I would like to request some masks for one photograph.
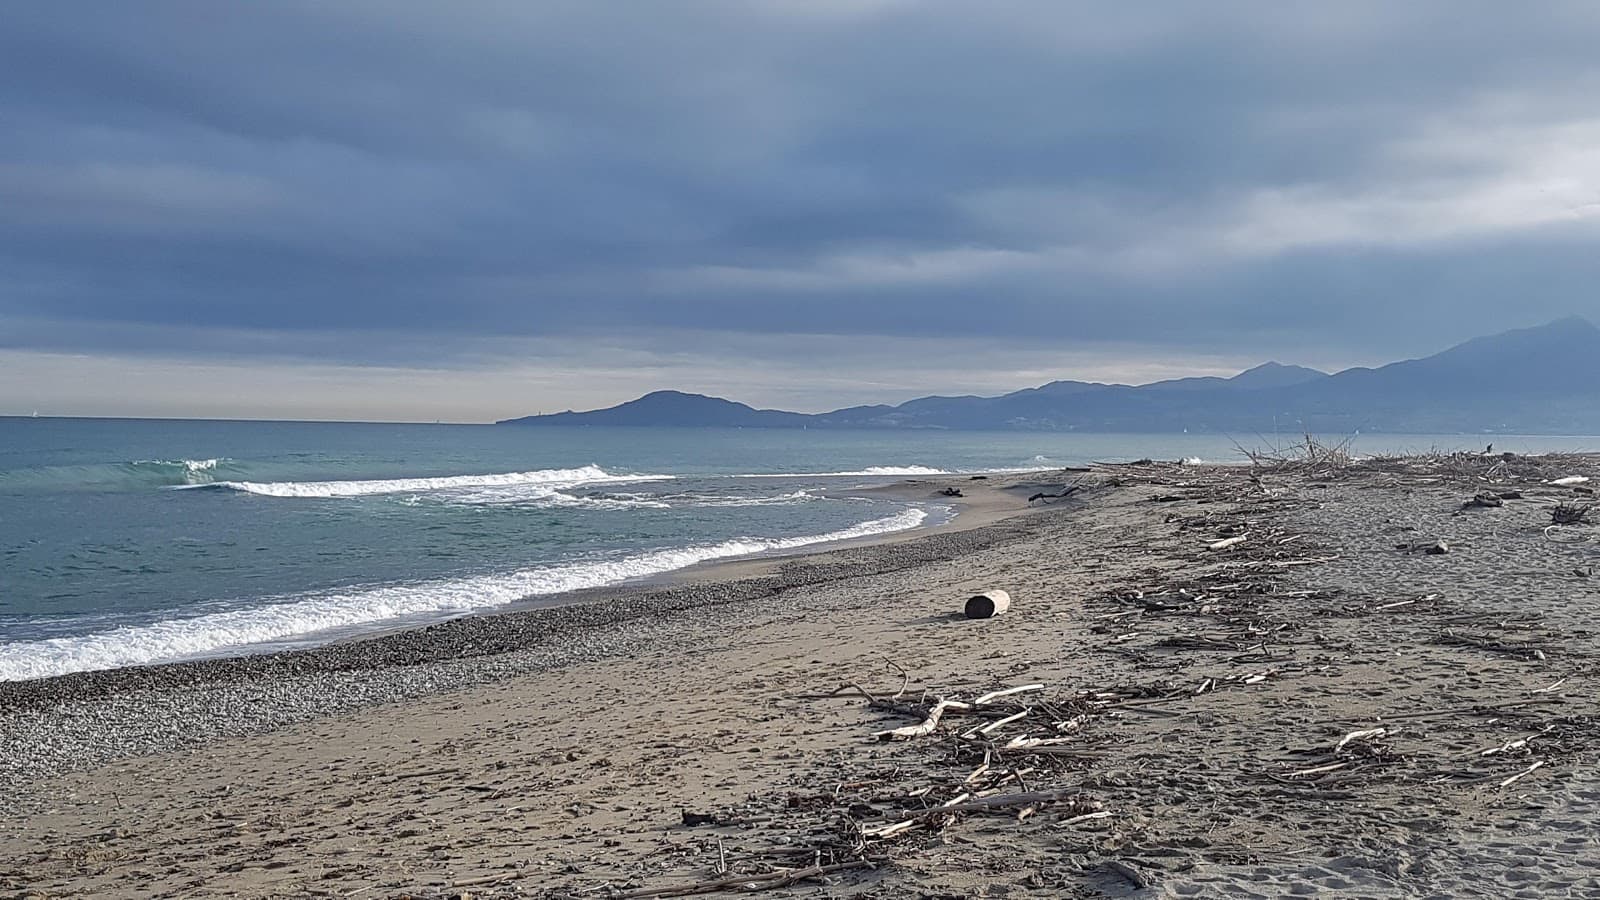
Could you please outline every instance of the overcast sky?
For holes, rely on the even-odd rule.
[[[169,2],[12,4],[0,29],[0,413],[478,420],[615,403],[666,386],[805,411],[935,393],[1005,391],[1059,378],[1139,382],[1186,374],[1228,374],[1269,358],[1332,369],[1430,353],[1467,337],[1576,314],[1600,319],[1600,6],[1590,2],[1043,2],[925,3],[908,0],[727,0],[723,2]]]

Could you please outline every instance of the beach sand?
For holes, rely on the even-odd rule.
[[[0,685],[0,889],[18,896],[469,896],[620,897],[736,879],[786,895],[859,897],[1600,896],[1600,705],[1596,701],[1600,527],[1548,528],[1552,506],[1577,495],[1554,477],[1600,473],[1592,459],[1483,457],[1275,471],[1151,464],[973,482],[923,482],[899,490],[961,486],[974,513],[962,527],[801,557],[712,567],[666,584],[592,593],[577,605],[488,616],[313,651]],[[935,702],[1036,685],[974,710],[954,710],[928,735],[884,742],[873,733],[916,724]],[[967,595],[991,587],[1012,593],[1008,615],[974,622],[958,614]],[[1067,499],[1027,505],[1024,495],[1080,481],[1087,487]],[[1461,509],[1475,492],[1518,490],[1498,508]]]

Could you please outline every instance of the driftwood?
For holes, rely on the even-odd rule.
[[[1079,482],[1065,487],[1055,493],[1041,492],[1035,493],[1028,498],[1027,502],[1031,504],[1039,500],[1063,499],[1071,496],[1079,491],[1083,488],[1083,483]]]
[[[946,711],[950,709],[971,710],[972,705],[962,702],[940,699],[929,711],[923,722],[914,725],[878,732],[873,736],[880,741],[907,740],[932,734]]]
[[[1181,773],[1184,791],[1193,779],[1232,779],[1229,788],[1263,798],[1360,800],[1352,788],[1377,781],[1507,791],[1543,769],[1561,773],[1595,732],[1582,714],[1560,719],[1563,682],[1552,672],[1535,687],[1507,691],[1518,700],[1429,709],[1416,699],[1396,695],[1392,715],[1378,713],[1314,730],[1314,743],[1266,766],[1248,763],[1235,773],[1202,769],[1163,772],[1152,767],[1183,759],[1157,747],[1128,745],[1119,729],[1134,712],[1168,716],[1200,715],[1217,691],[1251,691],[1299,677],[1337,677],[1343,635],[1318,628],[1324,617],[1372,616],[1370,626],[1482,651],[1533,657],[1559,646],[1524,615],[1485,617],[1469,605],[1418,593],[1365,596],[1293,576],[1339,557],[1315,535],[1290,526],[1263,507],[1301,499],[1267,478],[1218,484],[1188,477],[1172,466],[1145,462],[1117,466],[1117,478],[1144,486],[1145,498],[1190,501],[1155,514],[1177,534],[1171,555],[1185,566],[1146,569],[1088,602],[1085,631],[1100,636],[1099,652],[1128,657],[1145,673],[1152,657],[1164,664],[1157,680],[1138,684],[1091,684],[1063,690],[1036,684],[986,690],[911,689],[904,669],[899,692],[864,678],[817,697],[859,695],[873,711],[909,724],[873,733],[875,740],[903,742],[871,753],[874,770],[849,770],[817,792],[788,796],[788,824],[809,830],[756,853],[785,868],[778,871],[706,836],[693,845],[709,856],[705,882],[624,895],[642,898],[772,889],[817,877],[819,866],[884,862],[929,849],[956,829],[982,827],[986,837],[1030,816],[1058,839],[1092,842],[1100,828],[1115,837],[1126,797],[1138,806],[1146,774],[1160,780]],[[1489,508],[1520,496],[1508,487],[1542,483],[1550,477],[1548,460],[1455,454],[1403,460],[1338,459],[1338,452],[1321,456],[1300,474],[1440,486],[1433,494],[1452,504],[1467,496]],[[1098,864],[1137,885],[1160,873],[1135,856]],[[1468,734],[1466,744],[1388,740],[1401,728],[1418,737],[1443,727]],[[1449,552],[1431,536],[1408,528],[1406,551]],[[1110,791],[1103,800],[1083,795],[1084,788]],[[1541,499],[1557,493],[1546,486],[1529,492]],[[1571,707],[1582,692],[1567,690]]]
[[[1444,540],[1430,541],[1405,542],[1396,545],[1396,549],[1410,553],[1419,552],[1429,555],[1443,555],[1451,552],[1448,545]]]
[[[1498,786],[1501,788],[1505,788],[1527,776],[1545,765],[1544,761],[1540,760],[1533,763],[1525,769],[1501,781]]]
[[[1061,790],[1026,792],[993,796],[944,805],[936,808],[903,814],[902,819],[918,819],[930,813],[947,814],[989,811],[1076,798],[1082,803],[1092,803],[1083,798],[1080,791],[1076,789],[1064,789]]]
[[[814,865],[798,869],[777,871],[755,875],[738,876],[671,887],[638,889],[614,895],[629,900],[642,900],[646,898],[666,898],[720,892],[740,892],[749,893],[786,887],[804,881],[822,877],[830,873],[852,869],[872,867],[872,863],[865,860],[856,860],[828,865]]]
[[[1353,741],[1364,741],[1379,737],[1387,736],[1388,732],[1387,728],[1376,728],[1353,731],[1345,735],[1335,746],[1334,752],[1337,753]]]
[[[1101,811],[1099,802],[1084,796],[1074,788],[1049,791],[1031,791],[970,799],[964,794],[938,807],[902,813],[899,821],[861,829],[862,837],[867,840],[879,841],[921,828],[939,829],[947,816],[962,814],[1020,810],[1019,818],[1037,812],[1040,805],[1057,802],[1068,802],[1074,815],[1069,821],[1080,821],[1086,816],[1098,818],[1110,815]]]
[[[989,590],[970,597],[966,602],[964,612],[966,618],[971,619],[989,618],[1003,614],[1008,610],[1011,602],[1008,592],[1001,590]]]
[[[1585,523],[1593,504],[1579,504],[1561,503],[1551,509],[1552,525],[1573,525]]]

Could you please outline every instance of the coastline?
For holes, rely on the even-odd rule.
[[[900,484],[824,489],[835,499],[900,500],[901,515],[915,509],[925,521],[915,524],[898,523],[889,530],[845,528],[839,533],[748,540],[754,544],[773,543],[779,547],[712,559],[652,574],[630,577],[589,587],[560,590],[462,612],[424,613],[382,621],[347,625],[258,643],[234,645],[207,652],[118,666],[65,672],[28,679],[0,679],[0,703],[7,685],[88,673],[149,669],[240,658],[309,652],[418,630],[465,619],[506,614],[610,598],[642,588],[653,588],[729,578],[735,572],[757,573],[771,570],[768,561],[892,541],[989,524],[1018,511],[1024,504],[1013,502],[1004,491],[979,489],[964,497],[953,498],[937,492],[955,484],[979,486],[988,476],[939,476],[932,482],[910,481]],[[867,532],[856,537],[847,534],[858,529]],[[732,564],[726,572],[715,567]]]
[[[0,789],[15,789],[34,779],[108,763],[125,756],[173,750],[227,736],[253,733],[316,717],[461,689],[495,679],[611,656],[650,639],[651,623],[666,616],[769,599],[786,591],[814,587],[865,574],[881,574],[949,559],[1019,537],[1007,520],[1061,507],[1031,506],[1014,489],[1036,487],[1041,473],[1020,473],[974,481],[970,475],[929,477],[848,492],[938,500],[959,507],[959,514],[940,524],[805,547],[791,552],[711,561],[635,581],[535,598],[488,611],[432,623],[361,634],[315,646],[215,656],[147,665],[76,672],[32,680],[0,682],[0,717],[48,711],[67,714],[51,725],[35,724],[32,736],[53,731],[43,752],[0,755]],[[433,670],[420,678],[394,678],[382,689],[346,684],[287,698],[286,708],[235,718],[192,716],[185,734],[130,724],[116,747],[87,754],[57,748],[72,743],[72,708],[119,700],[207,690],[227,694],[257,684],[337,680],[347,682],[360,673]],[[30,738],[0,729],[0,746],[16,747]],[[936,492],[957,485],[968,495],[951,499]],[[627,626],[639,635],[620,633]]]
[[[1586,671],[1599,650],[1583,625],[1600,605],[1600,580],[1573,573],[1595,563],[1595,542],[1548,539],[1548,506],[1573,491],[1544,483],[1557,474],[1520,462],[1484,481],[1479,471],[1256,472],[1195,467],[1100,467],[1082,498],[986,524],[798,556],[710,565],[680,585],[631,587],[594,602],[485,616],[309,651],[77,675],[0,686],[0,721],[16,808],[0,817],[0,886],[62,894],[106,892],[146,866],[150,893],[483,892],[554,897],[706,879],[722,846],[741,872],[760,869],[759,848],[805,838],[817,821],[791,798],[867,782],[856,817],[930,784],[941,798],[980,761],[949,769],[935,742],[863,743],[873,731],[911,721],[868,706],[847,683],[887,697],[903,679],[911,695],[965,696],[1026,683],[1151,697],[1087,718],[1074,742],[1085,751],[1027,777],[1091,794],[1107,814],[1067,826],[1048,804],[1037,817],[956,817],[949,843],[912,838],[879,851],[875,870],[836,875],[849,888],[973,895],[999,879],[1024,896],[1133,890],[1113,861],[1172,891],[1283,894],[1291,887],[1397,893],[1491,885],[1490,893],[1574,891],[1600,862],[1586,823],[1600,808]],[[1379,755],[1329,756],[1330,774],[1290,778],[1349,733],[1378,723],[1394,733],[1364,742]],[[997,620],[961,619],[959,598],[985,586],[1011,589],[1017,607]],[[1462,512],[1461,501],[1489,485],[1522,489],[1504,508]],[[1480,758],[1476,751],[1538,731],[1533,750]],[[1397,551],[1396,542],[1448,539],[1447,556]],[[681,811],[708,811],[721,825],[684,826]],[[1540,759],[1538,774],[1494,787]],[[1222,531],[1248,540],[1212,551]],[[40,746],[30,771],[16,747]],[[1246,627],[1275,629],[1256,648]],[[1536,865],[1506,868],[1508,851]]]
[[[1016,490],[1047,483],[1039,478],[1047,471],[974,477],[967,475],[920,477],[882,486],[835,491],[838,496],[886,497],[950,506],[954,511],[943,521],[901,530],[808,545],[794,549],[708,561],[661,573],[611,584],[528,598],[499,607],[442,620],[359,632],[310,646],[241,651],[144,665],[82,671],[22,681],[0,681],[0,710],[36,693],[80,697],[116,690],[187,684],[219,677],[229,669],[256,670],[251,674],[298,673],[438,661],[460,655],[490,655],[513,648],[494,634],[503,631],[488,620],[522,617],[504,624],[522,631],[539,626],[542,617],[552,629],[609,624],[620,619],[694,605],[697,589],[711,591],[705,602],[728,602],[729,591],[744,599],[828,579],[826,575],[779,574],[786,567],[847,550],[882,547],[983,528],[1048,506],[1031,506],[1016,496]],[[585,606],[585,615],[551,615],[554,609]],[[963,488],[966,496],[948,497],[938,492],[949,487]],[[759,579],[777,579],[776,583],[736,584]]]

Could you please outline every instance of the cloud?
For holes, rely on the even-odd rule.
[[[213,363],[454,370],[465,360],[497,359],[507,340],[593,346],[593,335],[720,334],[730,346],[795,334],[863,338],[907,354],[922,340],[995,346],[1046,339],[1140,358],[1358,360],[1427,352],[1448,341],[1569,313],[1594,314],[1591,242],[1600,212],[1600,121],[1592,113],[1600,14],[1590,3],[1552,2],[1535,16],[1487,2],[1301,4],[1001,2],[987,5],[889,0],[616,6],[573,2],[292,2],[231,8],[174,0],[134,6],[67,2],[16,9],[0,37],[0,110],[9,128],[0,156],[0,345],[35,352],[207,358]],[[923,372],[930,391],[983,380],[973,362]],[[748,365],[774,373],[805,359],[780,339]],[[673,373],[644,367],[620,381],[637,393]],[[196,325],[221,342],[178,346]],[[610,366],[597,351],[570,371]]]

